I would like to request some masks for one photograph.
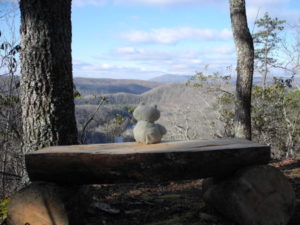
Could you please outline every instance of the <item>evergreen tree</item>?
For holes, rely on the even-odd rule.
[[[270,71],[270,67],[275,66],[277,62],[277,60],[274,54],[276,50],[281,39],[279,34],[284,28],[283,24],[286,22],[284,20],[280,20],[277,18],[271,18],[267,12],[266,12],[263,17],[255,21],[255,25],[259,28],[258,32],[253,34],[253,40],[255,47],[255,66],[259,73],[261,73],[263,77],[262,84],[265,89],[266,85],[267,77]]]

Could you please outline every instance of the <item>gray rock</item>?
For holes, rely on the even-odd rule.
[[[67,214],[63,203],[60,198],[60,189],[57,185],[53,184],[37,182],[31,184],[27,187],[16,193],[12,198],[9,204],[8,209],[8,225],[22,225],[26,224],[35,225],[68,225],[69,223]]]
[[[147,105],[144,103],[140,103],[136,108],[133,113],[133,117],[138,121],[143,121],[154,122],[160,118],[160,111],[158,110],[156,105]]]
[[[261,166],[254,166],[239,170],[238,172],[231,177],[223,180],[211,178],[205,180],[203,184],[203,199],[221,213],[241,225],[284,225],[288,223],[294,211],[295,205],[295,193],[287,178],[279,170],[271,166],[263,165]]]
[[[166,129],[162,126],[161,125],[145,121],[138,121],[138,122],[134,128],[133,131],[134,137],[136,141],[136,142],[140,143],[149,144],[159,143],[161,140],[162,136],[166,133]]]
[[[167,132],[166,128],[160,124],[156,124],[156,127],[159,129],[160,133],[162,136],[166,134]]]
[[[133,130],[134,137],[136,141],[136,142],[140,143],[149,144],[159,143],[160,142],[163,135],[167,133],[166,128],[159,124],[155,124],[154,122],[159,119],[160,115],[160,111],[158,110],[156,105],[146,105],[142,103],[134,110],[133,114],[134,118],[138,121],[136,125]]]

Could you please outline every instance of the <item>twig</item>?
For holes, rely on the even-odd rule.
[[[255,28],[256,22],[258,18],[260,10],[260,7],[257,12],[257,14],[255,18],[252,30],[251,35],[253,35]]]
[[[94,118],[96,114],[99,110],[101,105],[103,105],[106,101],[107,103],[107,98],[103,97],[100,98],[100,104],[99,102],[98,106],[94,112],[88,120],[83,127],[80,140],[81,144],[85,143],[86,136],[86,132],[85,131],[87,127]]]

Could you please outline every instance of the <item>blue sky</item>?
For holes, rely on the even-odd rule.
[[[74,76],[87,77],[98,77],[136,79],[148,79],[160,75],[168,73],[186,75],[191,75],[198,71],[203,71],[208,64],[208,71],[222,71],[229,66],[236,66],[235,49],[232,37],[229,12],[228,0],[93,0],[73,0],[72,13],[72,23],[73,37],[72,48]],[[253,29],[253,22],[258,12],[261,17],[267,10],[271,16],[287,20],[289,24],[294,24],[300,20],[300,0],[247,0],[247,11],[250,29]]]

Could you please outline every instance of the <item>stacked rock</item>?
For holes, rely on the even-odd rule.
[[[158,120],[160,117],[160,111],[158,110],[156,105],[147,105],[144,103],[139,104],[133,113],[134,118],[138,121],[136,125],[133,130],[134,137],[136,141],[136,142],[140,143],[149,144],[159,143],[160,142],[163,135],[166,134],[166,129],[163,125],[153,123]]]

